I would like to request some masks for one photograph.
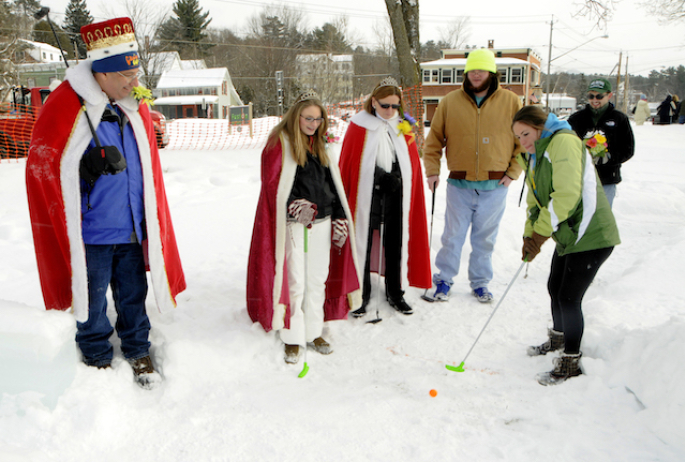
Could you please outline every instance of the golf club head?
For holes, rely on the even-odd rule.
[[[464,372],[464,361],[462,361],[459,366],[447,365],[445,366],[446,368],[447,369],[454,372]]]
[[[307,362],[305,362],[302,370],[298,376],[298,378],[301,378],[305,377],[309,370],[309,367]]]
[[[426,294],[424,294],[420,296],[421,299],[430,303],[433,303],[437,301],[437,300]]]

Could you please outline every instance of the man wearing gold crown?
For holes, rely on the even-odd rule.
[[[145,306],[147,287],[146,269],[150,270],[157,306],[161,311],[176,304],[175,297],[186,287],[166,198],[155,134],[147,105],[139,103],[131,94],[138,81],[139,62],[132,22],[128,17],[82,26],[81,33],[88,50],[88,59],[67,71],[66,79],[48,99],[34,127],[26,170],[28,200],[41,286],[47,309],[73,309],[77,323],[76,339],[86,364],[100,368],[110,368],[114,350],[108,339],[114,331],[107,317],[106,289],[111,288],[117,315],[116,327],[123,355],[132,366],[137,383],[146,390],[155,387],[161,379],[150,358],[149,321]]]

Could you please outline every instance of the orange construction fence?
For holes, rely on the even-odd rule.
[[[258,148],[263,147],[270,132],[280,121],[279,117],[254,118],[251,125],[229,125],[228,120],[216,119],[199,119],[195,118],[167,120],[166,127],[169,137],[169,143],[164,148],[176,150],[228,150]],[[0,106],[0,161],[7,159],[15,159],[26,157],[33,127],[36,118],[29,106],[12,106],[12,109]],[[363,100],[327,106],[329,121],[329,134],[343,139],[350,118],[363,109]],[[420,153],[423,146],[423,117],[424,107],[421,95],[421,87],[417,86],[403,91],[403,98],[406,112],[417,121],[414,131]]]

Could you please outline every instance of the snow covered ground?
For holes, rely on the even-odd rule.
[[[90,369],[79,362],[73,340],[72,314],[44,311],[34,256],[24,186],[25,161],[0,163],[0,461],[326,461],[685,461],[685,227],[685,126],[646,126],[634,127],[638,153],[626,165],[614,208],[623,241],[600,271],[584,300],[586,328],[582,346],[586,374],[555,387],[541,387],[534,374],[551,369],[552,357],[527,358],[525,346],[542,342],[551,323],[546,285],[552,246],[548,242],[540,256],[519,276],[467,361],[465,373],[450,372],[443,366],[461,362],[495,305],[481,306],[470,294],[465,274],[458,277],[448,304],[429,304],[419,299],[423,291],[410,288],[405,296],[416,312],[408,317],[397,314],[384,302],[380,307],[382,322],[372,326],[356,319],[329,324],[327,336],[336,350],[331,356],[309,355],[310,372],[303,379],[297,377],[302,365],[286,366],[279,338],[251,323],[245,308],[246,264],[259,186],[260,148],[232,150],[161,151],[167,190],[188,285],[175,311],[159,314],[149,298],[154,358],[165,380],[160,388],[146,392],[133,383],[131,369],[117,350],[113,370]],[[498,301],[519,267],[524,208],[518,206],[520,180],[511,189],[494,257],[495,279],[490,287]],[[432,253],[439,249],[445,200],[443,186],[437,193]]]

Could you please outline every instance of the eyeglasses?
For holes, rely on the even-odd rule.
[[[401,105],[399,104],[384,104],[379,102],[380,107],[384,109],[392,108],[393,109],[397,109],[401,108]]]
[[[594,99],[601,100],[607,95],[605,94],[588,94],[587,96],[588,100],[592,100]]]
[[[302,118],[308,123],[312,123],[313,122],[318,123],[322,123],[324,119],[322,118],[316,118],[300,116]]]
[[[132,76],[130,75],[126,75],[118,71],[116,71],[116,72],[127,80],[127,83],[130,83],[137,79],[141,78],[144,74],[143,70],[139,70],[136,74]]]

